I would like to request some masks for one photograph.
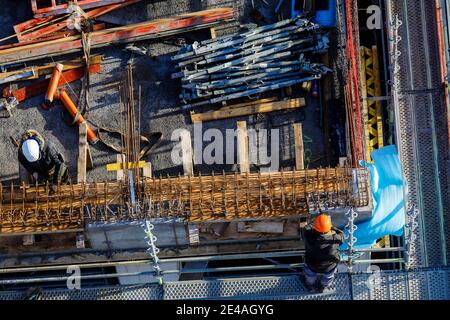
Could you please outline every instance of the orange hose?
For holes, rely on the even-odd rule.
[[[56,94],[56,98],[59,98],[66,109],[74,119],[77,116],[78,112],[77,108],[71,99],[68,95],[65,90],[60,90],[59,94]],[[90,143],[95,144],[98,140],[98,138],[96,134],[89,125],[88,123],[87,126],[87,138]],[[83,123],[85,120],[81,114],[79,114],[78,119],[75,121],[79,124]]]
[[[53,72],[47,92],[45,97],[45,101],[50,103],[53,102],[55,93],[58,86],[59,80],[60,79],[63,68],[63,64],[58,63],[55,67],[53,71]]]

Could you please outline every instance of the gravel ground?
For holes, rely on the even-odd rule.
[[[178,128],[186,128],[192,132],[193,128],[188,113],[181,112],[179,99],[180,85],[179,80],[172,80],[170,76],[175,70],[170,58],[180,47],[165,41],[149,41],[137,43],[149,47],[152,57],[136,56],[134,60],[134,75],[136,86],[142,86],[142,134],[161,131],[164,137],[162,142],[149,157],[155,175],[176,175],[182,172],[182,167],[173,164],[170,157],[172,148],[176,144],[170,140],[173,131]],[[0,181],[17,181],[19,169],[17,161],[17,150],[11,142],[10,137],[17,139],[26,129],[35,129],[54,142],[65,157],[72,177],[76,179],[76,166],[78,150],[78,130],[65,124],[61,117],[61,107],[57,106],[47,111],[40,107],[43,95],[23,102],[14,112],[14,116],[8,119],[0,118]],[[202,129],[215,128],[222,130],[235,128],[237,120],[247,120],[248,128],[279,128],[281,139],[281,164],[285,169],[292,168],[294,161],[293,155],[294,151],[292,139],[292,123],[302,119],[304,134],[312,140],[305,147],[311,150],[311,159],[320,159],[324,155],[322,130],[317,126],[317,102],[307,96],[307,106],[300,112],[279,113],[260,116],[255,116],[205,123]],[[115,46],[92,51],[104,55],[105,59],[100,73],[91,76],[89,119],[100,125],[119,129],[119,100],[118,87],[131,54],[123,51],[123,46]],[[116,24],[134,23],[156,18],[217,7],[232,6],[236,9],[236,17],[241,24],[252,22],[250,16],[252,0],[225,1],[221,0],[214,1],[186,0],[144,1],[104,17],[100,20]],[[3,9],[0,15],[1,23],[0,38],[13,33],[12,25],[29,19],[31,15],[28,1],[14,1],[0,0]],[[95,168],[88,172],[88,181],[114,179],[114,173],[106,171],[105,164],[115,162],[115,154],[99,144],[91,147]],[[279,0],[266,0],[268,7],[260,0],[254,0],[256,7],[260,9],[267,22],[275,22],[276,18],[273,11]],[[194,169],[208,175],[211,171],[236,170],[236,166],[216,166],[197,165]],[[209,34],[205,31],[186,35],[187,41],[191,41],[198,37],[205,37]],[[68,90],[73,97],[79,95],[80,83],[73,83]],[[218,30],[219,35],[229,33],[236,30],[236,23]],[[320,160],[313,165],[325,165]]]

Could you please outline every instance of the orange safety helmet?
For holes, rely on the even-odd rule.
[[[313,229],[318,232],[322,233],[326,233],[330,231],[332,226],[331,218],[329,215],[325,214],[320,214],[314,221]]]

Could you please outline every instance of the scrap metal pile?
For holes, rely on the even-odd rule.
[[[226,36],[200,42],[196,42],[181,49],[172,59],[182,71],[173,74],[172,78],[182,78],[182,91],[180,98],[187,104],[182,107],[188,109],[227,101],[244,97],[252,97],[260,95],[264,92],[294,85],[307,81],[318,79],[331,70],[322,64],[309,62],[317,54],[326,52],[329,41],[327,35],[322,33],[318,25],[307,20],[298,18],[283,21],[270,25],[259,27],[243,33]]]
[[[184,176],[161,178],[141,178],[135,189],[135,198],[130,199],[129,182],[124,180],[118,181],[59,185],[55,193],[51,194],[48,186],[11,185],[5,186],[0,183],[0,233],[19,233],[53,231],[82,228],[85,222],[100,222],[107,223],[154,218],[182,218],[192,222],[221,221],[250,218],[264,218],[306,215],[310,209],[353,206],[366,206],[369,201],[368,172],[364,169],[340,168],[323,169],[267,173],[225,174],[206,176]],[[134,202],[140,206],[140,210],[131,210]]]

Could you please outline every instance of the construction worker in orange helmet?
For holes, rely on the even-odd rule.
[[[337,228],[332,226],[331,216],[325,214],[321,214],[314,219],[312,224],[307,225],[303,231],[303,237],[305,244],[305,265],[300,278],[309,291],[316,290],[321,293],[326,289],[330,287],[334,280],[334,276],[339,262],[340,262],[339,247],[344,241],[343,232]]]

